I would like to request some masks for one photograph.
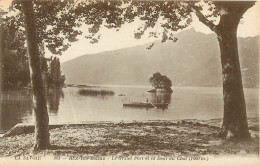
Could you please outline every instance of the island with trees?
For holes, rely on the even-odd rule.
[[[157,92],[161,92],[172,93],[173,92],[171,88],[172,86],[172,82],[166,75],[162,75],[158,72],[155,73],[151,76],[153,77],[150,77],[149,81],[155,89],[148,91],[149,92],[153,93]]]

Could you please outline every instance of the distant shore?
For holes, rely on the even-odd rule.
[[[40,152],[34,152],[35,155],[54,155],[69,156],[77,154],[82,155],[107,156],[116,155],[120,156],[139,155],[173,155],[177,156],[184,155],[210,155],[214,156],[237,155],[242,155],[257,156],[259,153],[259,126],[258,119],[249,119],[249,127],[252,138],[247,140],[236,142],[229,142],[218,137],[218,133],[221,120],[219,119],[214,119],[212,120],[191,120],[169,121],[144,121],[122,122],[112,123],[114,122],[105,122],[68,125],[64,125],[61,127],[50,130],[51,149]],[[34,134],[30,133],[0,138],[0,157],[11,157],[31,154],[34,140]]]

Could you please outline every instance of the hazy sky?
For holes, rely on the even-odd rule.
[[[102,28],[100,31],[101,37],[98,43],[94,44],[90,44],[89,40],[85,39],[84,35],[78,37],[79,41],[72,43],[72,46],[65,52],[60,57],[61,62],[63,62],[85,54],[89,54],[106,51],[118,49],[147,43],[156,40],[145,36],[138,40],[134,38],[134,30],[138,29],[139,24],[135,23],[127,24],[122,26],[122,27],[117,33],[115,29],[110,29]],[[243,37],[253,36],[260,35],[260,2],[256,2],[256,4],[245,13],[243,19],[242,19],[238,28],[238,36]],[[196,31],[202,32],[207,34],[212,33],[209,28],[205,26],[205,25],[198,21],[197,17],[195,16],[191,25],[189,28],[195,28]],[[7,6],[9,0],[0,0],[0,4],[3,6]],[[50,52],[46,50],[46,57],[52,56]],[[86,29],[85,32],[87,32],[87,27],[82,27],[82,29]]]

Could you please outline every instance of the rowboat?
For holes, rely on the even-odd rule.
[[[124,103],[123,106],[130,107],[138,107],[153,108],[166,108],[168,107],[168,103],[157,103],[145,102],[147,103],[141,102],[132,102],[130,103]]]

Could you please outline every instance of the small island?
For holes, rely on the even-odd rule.
[[[172,86],[172,82],[166,75],[162,75],[158,72],[155,73],[151,76],[153,77],[150,77],[149,81],[155,89],[149,90],[148,92],[154,93],[158,92],[167,93],[171,93],[173,92],[171,88]]]

